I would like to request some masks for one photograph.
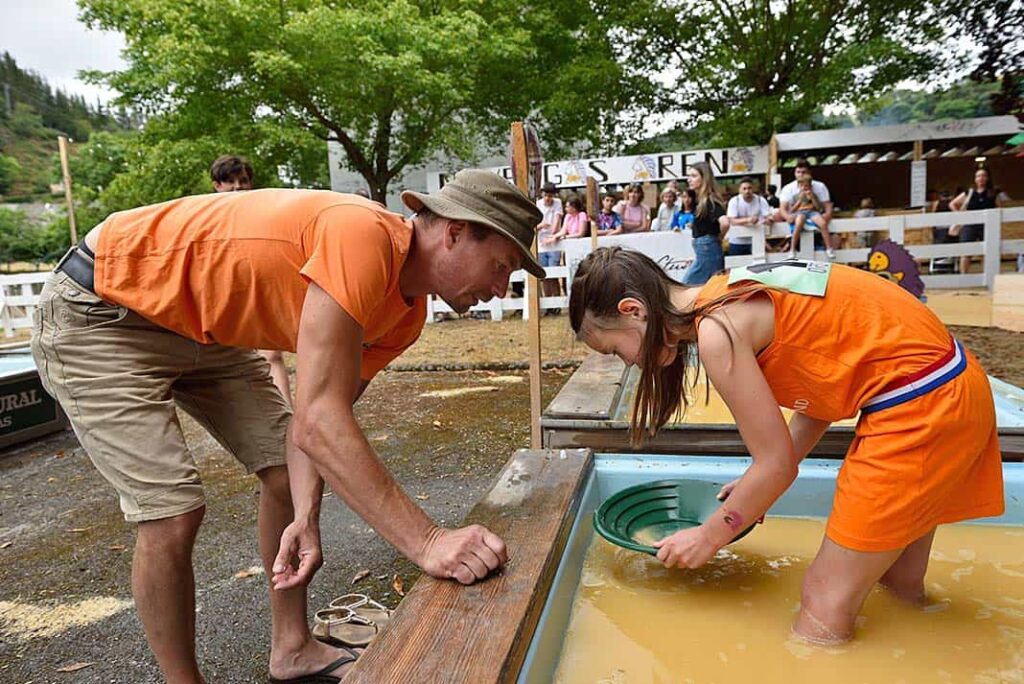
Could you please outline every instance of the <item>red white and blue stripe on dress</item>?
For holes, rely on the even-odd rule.
[[[923,395],[950,381],[963,372],[967,364],[966,356],[962,346],[955,338],[951,338],[953,343],[950,351],[934,363],[909,376],[902,378],[886,387],[883,391],[863,404],[860,409],[862,414],[875,412],[901,404]]]

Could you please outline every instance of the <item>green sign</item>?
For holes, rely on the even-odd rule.
[[[57,420],[57,406],[55,401],[43,388],[37,376],[0,383],[0,437],[12,434],[21,430]]]

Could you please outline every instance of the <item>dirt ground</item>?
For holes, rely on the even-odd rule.
[[[123,521],[114,496],[69,432],[3,454],[0,466],[0,682],[18,684],[51,682],[134,683],[160,681],[131,602],[129,583],[134,529]],[[438,523],[457,526],[515,449],[529,445],[528,383],[524,372],[384,372],[374,380],[357,406],[358,418],[381,457],[409,493]],[[209,682],[264,682],[269,633],[265,579],[260,573],[245,576],[259,561],[255,538],[258,484],[196,424],[185,416],[183,426],[204,480],[208,507],[195,552],[199,655]],[[321,521],[326,561],[310,588],[310,610],[325,606],[331,598],[350,591],[367,592],[393,607],[399,601],[391,580],[397,573],[407,590],[419,573],[333,495],[326,496]],[[570,371],[556,370],[544,373],[545,403],[551,399]],[[451,396],[423,395],[469,388],[488,389]],[[69,674],[57,669],[86,663],[90,665]],[[353,586],[352,579],[366,569],[370,574]]]
[[[953,326],[949,329],[978,359],[988,374],[1019,387],[1024,387],[1024,334],[996,328]]]
[[[129,590],[133,527],[123,522],[114,496],[69,432],[0,453],[0,683],[157,683],[158,673],[143,636]],[[528,385],[524,371],[398,372],[391,369],[376,378],[356,407],[360,421],[380,456],[410,494],[441,524],[457,525],[487,488],[513,450],[528,443]],[[182,423],[205,482],[208,511],[195,551],[199,656],[209,682],[265,682],[269,632],[265,578],[260,573],[255,537],[257,485],[199,426],[186,417]],[[311,611],[324,606],[333,597],[353,590],[367,592],[393,607],[401,599],[392,585],[396,574],[408,589],[419,573],[334,496],[326,496],[321,523],[326,562],[309,590]],[[427,326],[419,343],[400,359],[403,369],[423,364],[474,363],[502,364],[524,361],[526,327],[521,320],[496,322],[463,320]],[[990,373],[1017,385],[1024,385],[1024,335],[995,329],[957,328],[953,332],[977,354]],[[580,359],[587,351],[573,340],[565,316],[543,319],[544,359]],[[544,372],[544,404],[549,401],[571,372],[569,368]],[[369,574],[353,586],[353,578],[366,570]]]
[[[528,323],[517,317],[499,321],[464,319],[443,321],[425,326],[419,340],[396,361],[395,366],[401,368],[417,367],[426,364],[526,364],[528,360]],[[569,325],[568,315],[542,316],[541,321],[541,349],[543,361],[562,364],[568,361],[580,361],[589,353],[585,345],[576,340]]]

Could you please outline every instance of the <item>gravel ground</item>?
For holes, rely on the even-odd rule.
[[[159,675],[132,607],[129,585],[134,528],[123,521],[114,496],[69,432],[3,454],[0,469],[0,683],[158,683]],[[456,526],[487,488],[514,449],[528,445],[528,383],[524,373],[384,373],[372,383],[357,408],[369,439],[409,493],[439,522]],[[254,532],[259,480],[248,476],[198,425],[186,418],[182,423],[204,478],[209,508],[195,550],[198,608],[197,623],[199,658],[209,682],[264,682],[270,634],[264,576],[235,577],[238,572],[260,565]],[[334,496],[326,497],[321,524],[326,562],[311,586],[310,610],[325,606],[332,597],[354,590],[367,592],[393,607],[399,601],[391,582],[396,573],[408,589],[419,571],[400,556]],[[568,371],[545,372],[545,403],[568,376]],[[420,395],[430,392],[488,387],[492,390],[444,397]],[[57,670],[86,662],[88,666],[68,674]],[[371,572],[353,588],[351,579],[363,570]]]

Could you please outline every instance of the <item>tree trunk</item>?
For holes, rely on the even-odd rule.
[[[386,206],[387,204],[388,180],[384,179],[380,179],[376,176],[372,174],[368,174],[364,173],[363,175],[368,185],[370,193],[372,199]]]

